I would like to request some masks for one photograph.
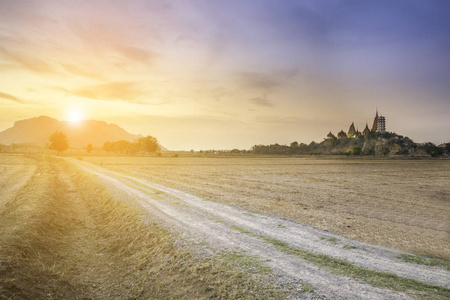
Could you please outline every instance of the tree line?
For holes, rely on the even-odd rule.
[[[160,151],[160,146],[156,138],[151,136],[145,136],[147,137],[140,138],[133,142],[128,141],[124,140],[109,142],[105,142],[102,149],[108,152],[121,153],[132,155],[142,152],[155,153]]]
[[[108,142],[105,142],[102,148],[109,153],[109,152],[120,153],[124,153],[132,155],[139,153],[155,153],[160,151],[160,146],[158,140],[154,137],[150,136],[146,136],[138,139],[136,141],[132,142],[124,140]],[[65,151],[69,149],[69,141],[66,135],[63,132],[57,131],[51,135],[49,139],[49,149],[56,150],[60,154]],[[92,144],[87,144],[86,150],[89,154],[93,149]]]
[[[380,133],[376,132],[372,132],[366,136],[362,136],[354,138],[343,138],[339,139],[335,138],[330,139],[326,139],[319,144],[313,141],[309,144],[293,142],[289,146],[276,144],[266,145],[257,145],[253,146],[251,151],[255,154],[274,155],[346,155],[359,156],[363,155],[376,156],[399,155],[429,155],[434,157],[443,155],[450,152],[449,145],[444,149],[438,147],[432,143],[416,143],[409,138],[395,133],[389,132]]]

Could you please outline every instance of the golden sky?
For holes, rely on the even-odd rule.
[[[0,0],[0,131],[12,126],[14,121],[45,115],[61,120],[79,118],[101,120],[118,124],[131,133],[155,136],[168,149],[249,149],[252,145],[259,144],[321,141],[330,130],[335,134],[342,129],[347,130],[353,120],[361,131],[367,122],[371,125],[377,107],[387,121],[387,130],[408,136],[416,141],[450,142],[450,88],[449,69],[450,37],[449,5],[447,1],[339,1],[257,1],[184,0],[164,1],[72,1],[50,0],[28,1]]]

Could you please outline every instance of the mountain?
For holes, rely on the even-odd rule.
[[[143,136],[132,134],[115,124],[109,124],[103,121],[90,120],[82,121],[77,124],[65,121],[61,121],[45,116],[38,116],[40,117],[22,120],[15,122],[13,127],[0,132],[0,144],[24,143],[45,146],[49,141],[49,137],[56,131],[61,131],[67,136],[71,148],[83,148],[90,143],[95,147],[101,147],[107,141],[115,141],[122,140],[133,141]]]

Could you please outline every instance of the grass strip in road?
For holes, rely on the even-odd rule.
[[[341,247],[348,250],[354,249],[357,249],[357,247],[352,245],[345,244]]]
[[[433,285],[417,280],[403,277],[390,273],[377,271],[364,268],[341,259],[334,258],[323,254],[319,254],[296,248],[291,246],[287,243],[282,241],[261,235],[255,234],[241,227],[233,225],[231,228],[240,232],[259,239],[274,246],[278,250],[285,253],[299,257],[336,275],[351,277],[355,279],[361,280],[375,287],[382,288],[405,293],[412,293],[422,299],[450,299],[450,289],[444,287]]]
[[[247,271],[253,274],[256,274],[269,276],[273,275],[271,268],[264,265],[264,261],[258,256],[254,255],[250,255],[241,250],[231,252],[225,251],[220,254],[219,257],[224,260],[229,264],[234,267],[238,267],[240,268],[244,267]]]
[[[424,257],[415,255],[405,254],[401,254],[396,257],[406,262],[415,263],[415,264],[431,266],[442,266],[446,268],[448,270],[450,270],[450,262],[435,258]]]
[[[230,228],[234,230],[242,233],[253,237],[260,238],[261,236],[262,235],[258,235],[251,232],[247,230],[246,229],[239,226],[233,225],[231,225]]]

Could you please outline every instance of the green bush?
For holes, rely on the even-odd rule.
[[[361,155],[362,151],[362,150],[360,146],[354,146],[352,151],[353,155],[357,156]]]

